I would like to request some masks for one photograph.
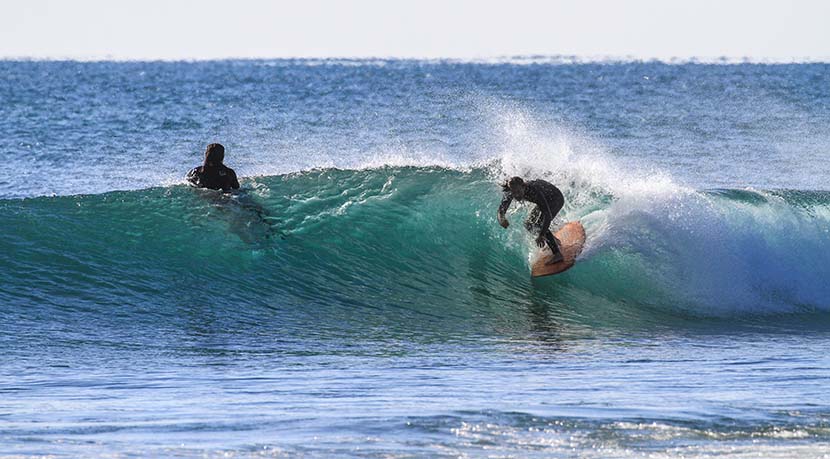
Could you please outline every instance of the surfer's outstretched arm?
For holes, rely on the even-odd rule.
[[[503,199],[499,207],[497,216],[500,224],[503,228],[507,228],[509,225],[509,223],[505,216],[506,213],[511,203],[513,198],[511,193],[505,192]]]

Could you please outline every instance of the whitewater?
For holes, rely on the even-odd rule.
[[[830,221],[829,154],[830,86],[826,64],[566,63],[559,62],[325,61],[292,60],[155,63],[0,62],[4,177],[0,183],[0,457],[152,456],[329,457],[823,457],[830,448],[830,398],[825,387],[830,373]],[[580,219],[587,231],[587,245],[573,270],[550,278],[530,279],[532,240],[519,223],[530,209],[515,205],[506,231],[495,220],[503,180],[514,175],[548,180],[562,189],[567,203],[555,224]],[[191,189],[182,180],[209,142],[226,145],[226,162],[241,176],[240,194]]]

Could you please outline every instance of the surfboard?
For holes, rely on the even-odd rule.
[[[577,257],[581,252],[587,239],[583,225],[578,221],[565,223],[554,235],[560,243],[560,250],[564,258],[562,261],[552,264],[545,264],[553,256],[549,247],[537,250],[532,260],[532,264],[531,273],[532,277],[539,277],[552,275],[561,273],[571,268],[575,263]]]

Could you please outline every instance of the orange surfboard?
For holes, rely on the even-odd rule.
[[[583,225],[578,221],[565,223],[554,235],[560,243],[560,250],[564,258],[562,261],[552,264],[545,264],[552,257],[552,253],[549,247],[537,250],[532,260],[532,266],[531,271],[532,277],[539,277],[557,274],[566,271],[574,265],[577,257],[581,252],[587,239]]]

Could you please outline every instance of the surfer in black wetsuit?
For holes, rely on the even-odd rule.
[[[551,264],[564,260],[557,242],[549,228],[551,223],[564,204],[564,197],[560,190],[555,186],[543,180],[534,180],[526,182],[521,177],[512,177],[503,186],[504,196],[498,210],[498,219],[501,226],[507,228],[509,223],[505,215],[513,199],[531,202],[537,204],[523,224],[528,231],[538,230],[538,235],[535,242],[542,249],[547,242],[553,254],[553,258],[546,263]]]
[[[187,181],[194,186],[201,188],[206,188],[216,190],[221,190],[226,192],[240,187],[237,177],[234,171],[223,164],[224,154],[224,148],[221,144],[213,143],[207,146],[203,165],[195,168],[189,171],[186,177]]]

